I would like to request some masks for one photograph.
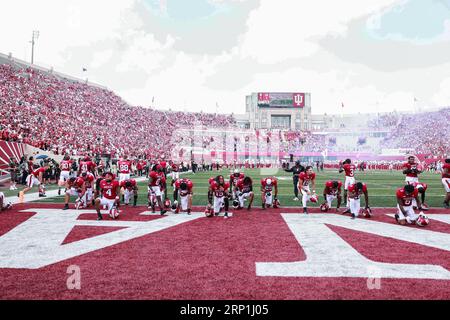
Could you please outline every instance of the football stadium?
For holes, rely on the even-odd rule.
[[[43,30],[27,30],[32,39],[18,43],[5,33],[0,56],[0,300],[171,300],[204,302],[214,300],[244,301],[253,308],[214,311],[228,315],[270,315],[270,305],[250,304],[256,300],[448,300],[450,296],[450,130],[449,63],[448,32],[434,37],[420,33],[413,38],[391,19],[413,20],[420,5],[417,0],[373,2],[363,9],[356,1],[348,1],[345,20],[327,24],[314,24],[315,32],[291,29],[296,25],[277,17],[273,33],[260,21],[266,12],[281,13],[266,1],[193,1],[192,7],[169,1],[131,1],[105,11],[104,21],[119,21],[117,29],[97,25],[87,4],[57,5],[55,13],[62,15],[53,22],[45,20],[43,11],[53,10],[47,2],[34,8],[44,16],[30,20]],[[336,37],[364,53],[366,47],[392,50],[392,61],[382,54],[360,59],[334,43]],[[247,24],[247,32],[227,49],[223,43],[214,42],[205,28],[220,28],[223,38]],[[443,52],[429,55],[434,63],[420,60],[402,61],[393,54],[407,49]],[[446,1],[435,1],[428,19],[449,22],[450,9]],[[84,32],[88,40],[76,36],[70,44],[56,38],[56,23],[69,34]],[[303,50],[292,54],[282,42],[299,35]],[[321,9],[301,1],[290,8],[315,14]],[[179,315],[199,315],[202,309],[172,311]],[[279,50],[270,51],[275,36],[280,36]],[[363,28],[365,33],[363,42],[354,35]],[[343,61],[334,65],[328,51]],[[101,8],[105,1],[94,1],[92,9]],[[201,46],[194,34],[210,44]]]

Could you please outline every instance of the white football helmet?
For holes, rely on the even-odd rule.
[[[417,220],[416,221],[416,225],[420,226],[421,227],[427,226],[429,223],[429,218],[421,211]]]
[[[114,207],[110,210],[109,215],[112,219],[117,219],[119,216],[119,212],[117,208],[115,207]]]

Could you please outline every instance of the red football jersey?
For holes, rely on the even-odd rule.
[[[344,167],[343,168],[345,172],[345,176],[352,177],[354,177],[354,173],[356,169],[356,166],[353,164],[346,164],[342,166]]]
[[[80,170],[82,173],[85,172],[90,172],[94,169],[96,165],[91,161],[81,161],[80,164]]]
[[[407,169],[414,170],[412,169],[421,170],[420,165],[416,163],[412,164],[411,164],[407,162],[403,164],[403,170]],[[409,173],[405,175],[408,177],[418,177],[418,174],[416,173]]]
[[[244,184],[244,179],[239,179],[236,186],[239,191],[243,193],[247,193],[251,191],[252,187],[252,183],[251,179],[249,184]]]
[[[230,185],[236,186],[238,181],[240,180],[238,179],[243,179],[245,177],[244,173],[239,173],[238,177],[233,174],[230,175]]]
[[[444,163],[443,167],[441,168],[443,169],[442,172],[442,178],[450,178],[450,163]],[[444,173],[444,169],[447,169],[447,173]]]
[[[186,178],[182,179],[177,179],[175,183],[175,188],[179,191],[179,195],[183,197],[191,193],[192,193],[193,185],[192,181],[189,179]],[[187,184],[187,188],[186,190],[182,190],[181,191],[180,186],[183,182]]]
[[[367,186],[364,182],[363,185],[362,191],[361,189],[357,194],[356,197],[357,198],[363,193],[367,192]],[[351,193],[355,193],[356,191],[356,184],[353,184],[348,187],[348,192]]]
[[[309,175],[308,176],[306,172],[301,172],[299,175],[299,180],[302,180],[303,182],[303,186],[308,186],[311,182],[311,181],[315,180],[316,174],[314,172]]]
[[[70,170],[72,166],[72,161],[70,160],[62,160],[60,164],[60,167],[61,171],[70,171]]]
[[[85,180],[83,178],[79,177],[72,183],[71,183],[69,179],[68,183],[70,187],[72,187],[76,188],[81,189],[85,183]]]
[[[133,190],[136,186],[136,180],[132,179],[127,180],[123,181],[120,184],[121,189],[122,187],[128,189],[129,191]],[[127,182],[130,182],[131,184],[131,186],[127,188],[126,186]]]
[[[118,161],[118,172],[122,174],[130,174],[132,165],[131,161],[127,160],[122,160],[124,161]]]
[[[261,184],[265,192],[271,192],[273,188],[273,187],[277,185],[277,182],[276,178],[272,177],[273,178],[268,177],[266,178],[261,180]],[[270,179],[272,180],[272,184],[270,185],[267,184],[267,180]]]
[[[340,181],[338,181],[338,187],[334,189],[333,188],[333,181],[327,181],[325,185],[326,189],[326,191],[325,189],[326,194],[331,195],[335,195],[341,192],[342,184],[342,182]]]
[[[90,173],[87,173],[87,175],[84,179],[84,180],[86,184],[86,188],[91,188],[95,179],[94,175]]]
[[[414,192],[410,195],[406,195],[404,188],[399,188],[396,193],[396,197],[401,200],[402,206],[408,206],[412,205],[412,200],[416,197],[418,196],[418,190],[414,188]]]
[[[41,167],[37,169],[32,171],[32,173],[35,177],[39,177],[39,175],[42,171],[42,174],[47,170],[43,167]]]
[[[151,171],[149,175],[150,179],[149,185],[153,187],[156,186],[162,186],[165,182],[165,178],[163,173],[161,173],[161,174],[155,171]]]
[[[215,196],[220,198],[224,196],[225,192],[229,189],[230,185],[229,183],[225,182],[224,185],[220,185],[215,181],[214,180],[211,184],[211,188]]]
[[[113,180],[110,182],[105,181],[107,180],[102,180],[100,183],[100,188],[102,191],[102,196],[107,199],[113,200],[118,196],[117,191],[118,186],[119,188],[119,183],[117,180]]]

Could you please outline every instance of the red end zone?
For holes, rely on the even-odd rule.
[[[12,210],[0,214],[0,299],[7,299],[450,299],[450,279],[424,279],[409,273],[407,278],[381,277],[378,288],[368,288],[368,277],[280,276],[257,276],[257,263],[306,261],[309,247],[295,237],[292,227],[302,232],[303,224],[288,224],[280,213],[292,213],[292,217],[301,210],[291,209],[235,211],[233,218],[195,216],[184,222],[185,215],[164,217],[140,214],[147,208],[126,208],[118,221],[113,221],[108,218],[100,222],[95,222],[96,214],[63,213],[61,205],[37,204],[16,205]],[[442,249],[369,233],[327,223],[325,228],[370,261],[397,264],[438,266],[442,268],[440,275],[450,272],[450,251],[446,250],[450,243],[444,243]],[[448,240],[450,229],[449,223],[432,219],[435,214],[448,216],[445,210],[435,209],[427,212],[431,221],[427,229],[411,226],[400,230],[430,231],[429,238],[422,241],[435,242],[434,235]],[[395,213],[394,209],[374,209],[374,216],[370,221],[396,227],[395,220],[384,214]],[[70,290],[67,285],[71,278],[70,266],[78,266],[80,271],[80,289]],[[326,249],[327,241],[318,236],[310,242]],[[331,272],[340,272],[330,261]],[[19,212],[35,208],[35,212]],[[421,239],[429,234],[419,233]],[[310,215],[307,219],[315,219],[316,215]],[[48,264],[53,258],[59,261]],[[322,262],[327,267],[327,259]],[[204,208],[197,208],[200,213]]]

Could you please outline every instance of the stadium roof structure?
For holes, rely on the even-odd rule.
[[[7,55],[0,53],[0,64],[7,64],[11,65],[16,68],[31,68],[54,76],[65,80],[74,82],[90,84],[88,85],[102,89],[108,89],[107,87],[89,81],[74,77],[69,75],[54,71],[53,67],[47,68],[42,67],[35,64],[31,64],[27,62],[14,57],[13,57],[11,53]]]

